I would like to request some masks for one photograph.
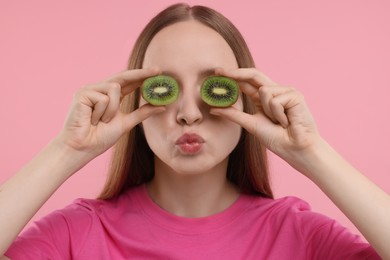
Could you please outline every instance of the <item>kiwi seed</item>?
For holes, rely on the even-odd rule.
[[[239,94],[239,88],[238,83],[234,80],[226,77],[220,76],[212,76],[207,78],[203,83],[201,89],[201,97],[204,102],[211,106],[216,107],[227,107],[233,105],[237,101]]]
[[[159,75],[152,77],[148,78],[143,82],[142,89],[142,95],[145,100],[149,103],[155,106],[167,105],[173,103],[177,99],[179,92],[179,87],[177,81],[173,78],[169,76],[163,75]]]

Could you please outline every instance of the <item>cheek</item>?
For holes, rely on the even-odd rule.
[[[169,118],[169,115],[164,112],[159,114],[151,116],[143,121],[142,125],[146,140],[149,146],[153,152],[161,151],[160,150],[167,147],[167,141],[169,141],[169,138],[174,129],[174,126]]]
[[[242,127],[237,124],[233,123],[231,123],[228,127],[229,131],[225,131],[227,132],[226,135],[227,141],[231,142],[234,147],[235,147],[239,140],[241,135],[242,129]]]
[[[138,100],[139,107],[147,103],[142,96],[141,93],[139,93]]]
[[[241,111],[243,111],[243,106],[244,108],[243,101],[243,97],[241,93],[238,99],[235,104],[232,105],[232,107]]]
[[[232,150],[235,148],[239,141],[241,136],[242,131],[242,127],[239,125],[227,119],[218,118],[220,119],[219,123],[217,123],[215,137],[216,135],[218,139],[221,146],[228,150]],[[232,107],[237,110],[242,111],[244,110],[243,96],[241,94],[239,98],[237,101]]]
[[[164,128],[161,124],[161,118],[153,117],[149,117],[142,122],[142,126],[144,131],[147,142],[149,143],[153,141],[153,139],[156,139],[159,135],[165,133]]]
[[[236,146],[241,136],[242,128],[241,126],[226,119],[220,119],[219,122],[215,122],[215,124],[213,128],[213,135],[214,141],[215,141],[213,145],[216,150],[221,152],[222,151],[226,152],[229,154]],[[239,109],[239,107],[236,108]]]

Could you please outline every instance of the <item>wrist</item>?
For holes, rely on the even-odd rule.
[[[82,151],[77,150],[68,145],[62,140],[61,136],[57,136],[49,142],[49,143],[45,148],[43,152],[43,156],[47,155],[50,156],[50,160],[57,169],[64,173],[66,178],[67,178],[87,164],[87,163],[94,158],[88,152]],[[50,162],[47,163],[51,164]]]
[[[333,149],[325,140],[318,136],[312,143],[311,145],[299,150],[293,150],[288,152],[285,160],[293,167],[304,175],[310,179],[315,179],[317,174],[322,174],[321,172],[325,169],[327,165],[333,161],[336,155],[336,153]]]

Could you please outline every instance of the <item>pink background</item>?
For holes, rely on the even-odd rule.
[[[389,1],[314,1],[234,1],[228,4],[221,1],[189,1],[190,4],[206,4],[219,10],[234,22],[244,35],[253,53],[259,69],[281,84],[293,86],[302,91],[317,121],[321,133],[341,154],[382,188],[390,193],[390,161],[389,157],[390,133],[389,107],[390,87],[390,17],[388,13],[390,6]],[[166,6],[177,1],[148,1],[147,7],[144,1],[100,1],[84,0],[71,3],[67,1],[17,1],[0,1],[0,123],[0,183],[4,182],[34,156],[61,128],[74,92],[83,85],[101,80],[113,73],[124,69],[129,52],[138,33],[152,16]],[[277,197],[288,195],[298,196],[308,201],[314,209],[336,219],[356,232],[354,227],[317,187],[276,157],[272,156],[273,183]],[[89,164],[64,184],[36,215],[35,219],[67,204],[77,197],[95,197],[102,186],[107,171],[109,152]]]

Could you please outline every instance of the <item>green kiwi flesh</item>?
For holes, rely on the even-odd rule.
[[[163,75],[159,75],[152,77],[148,78],[143,82],[142,89],[142,95],[145,100],[149,103],[155,106],[167,105],[173,103],[177,99],[179,92],[179,87],[177,81],[173,78],[169,76]]]
[[[211,106],[216,107],[227,107],[233,105],[237,101],[239,94],[239,88],[238,83],[234,80],[226,77],[220,76],[212,76],[207,78],[203,83],[201,89],[201,97],[204,102]]]

